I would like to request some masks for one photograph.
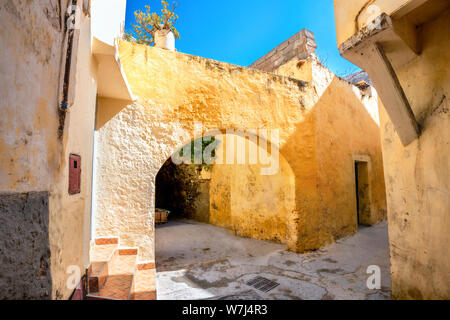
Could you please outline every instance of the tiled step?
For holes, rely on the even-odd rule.
[[[94,240],[91,245],[90,255],[91,263],[88,272],[88,293],[86,297],[89,300],[156,300],[156,275],[154,262],[137,264],[138,248],[126,248],[120,247],[120,238],[111,238],[102,238]]]
[[[115,252],[119,245],[119,238],[102,238],[95,240],[90,249],[90,256],[91,264],[88,271],[89,279],[89,290],[92,292],[96,292],[100,290],[103,286],[109,273],[108,267],[108,263],[112,258]]]
[[[156,300],[156,278],[155,263],[146,263],[144,264],[137,264],[135,272],[133,282],[132,291],[130,297],[131,300]]]
[[[116,250],[112,258],[108,263],[108,275],[104,284],[99,290],[98,292],[90,292],[87,299],[96,300],[129,300],[131,289],[138,251],[137,249],[125,249],[121,248]]]

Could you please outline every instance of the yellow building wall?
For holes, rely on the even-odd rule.
[[[423,27],[423,53],[397,70],[398,77],[416,117],[423,130],[418,140],[405,147],[401,143],[384,108],[380,108],[383,150],[387,190],[389,231],[391,258],[392,297],[399,299],[450,299],[450,253],[448,246],[450,235],[449,141],[450,133],[449,101],[450,93],[450,36],[448,32],[450,25],[450,10],[446,10],[436,20],[426,23]]]
[[[6,215],[9,207],[11,211],[7,221],[2,220],[0,234],[3,260],[1,266],[0,299],[22,299],[26,297],[33,299],[51,299],[53,289],[51,265],[53,261],[49,236],[49,226],[53,221],[57,199],[54,184],[62,161],[61,154],[62,146],[58,138],[58,86],[63,35],[59,27],[60,17],[54,12],[49,13],[55,24],[44,15],[44,9],[48,4],[37,2],[27,4],[8,1],[0,4],[0,143],[0,196],[2,200],[1,213],[2,218]],[[44,208],[39,208],[36,203],[30,203],[32,207],[25,211],[26,199],[31,197],[30,192],[42,194],[38,202],[46,204]],[[9,194],[21,202],[21,209],[13,203],[2,203]],[[9,225],[17,216],[24,216],[16,225]],[[23,262],[23,268],[19,268],[15,261]],[[27,221],[27,217],[34,217],[38,221]],[[5,227],[16,231],[12,236]],[[29,250],[33,243],[37,243],[35,250]]]
[[[355,161],[363,160],[368,162],[369,171],[370,215],[362,218],[360,222],[367,225],[373,225],[386,219],[386,197],[379,126],[362,101],[360,90],[335,77],[316,105],[315,110],[317,125],[317,147],[319,172],[318,187],[323,210],[322,221],[314,225],[327,225],[327,228],[321,228],[317,233],[328,230],[328,234],[323,232],[321,236],[326,238],[339,237],[357,230],[357,210],[355,186]],[[362,134],[354,134],[358,132]]]
[[[68,299],[73,292],[72,288],[67,287],[67,280],[71,275],[68,271],[70,266],[79,266],[82,277],[89,264],[89,246],[91,235],[91,207],[92,165],[95,119],[95,112],[97,95],[97,64],[91,54],[91,32],[90,28],[91,22],[89,17],[83,15],[81,19],[79,47],[77,55],[77,80],[75,88],[75,95],[74,104],[69,110],[66,116],[63,140],[63,147],[61,151],[62,163],[54,184],[58,201],[55,201],[55,213],[50,225],[50,237],[52,248],[52,268],[55,298]],[[68,191],[69,187],[69,157],[71,153],[81,156],[81,193],[74,195],[69,195]]]
[[[308,79],[320,97],[313,108],[312,118],[313,124],[310,128],[315,146],[315,157],[311,167],[302,172],[309,174],[317,172],[317,176],[313,176],[302,180],[315,180],[309,185],[317,185],[317,189],[313,189],[311,196],[317,196],[319,205],[316,210],[322,213],[313,215],[305,215],[300,228],[304,233],[317,235],[314,237],[308,237],[307,247],[316,247],[324,243],[330,243],[343,236],[356,231],[358,227],[357,214],[355,175],[355,161],[367,161],[369,170],[370,215],[359,222],[366,225],[373,225],[385,220],[387,216],[386,203],[386,195],[382,157],[377,94],[373,89],[363,92],[356,87],[337,77],[321,64],[317,56],[311,55],[307,60],[292,59],[274,71],[278,74],[305,80]]]
[[[279,67],[279,68],[275,69],[273,73],[298,79],[310,82],[313,80],[312,63],[312,59],[303,60],[299,60],[296,58],[294,58]]]
[[[408,21],[419,25],[422,52],[418,55],[403,58],[389,42],[384,44],[404,92],[422,132],[417,140],[405,147],[401,143],[390,119],[380,102],[381,129],[387,197],[391,263],[392,297],[396,299],[448,299],[450,295],[449,251],[445,247],[449,240],[449,162],[448,158],[449,118],[448,113],[449,79],[448,67],[450,63],[449,48],[450,39],[448,33],[450,17],[447,1],[423,1],[419,0],[403,1],[355,1],[335,0],[336,26],[339,46],[365,25],[370,19],[383,12],[394,18],[405,17]]]
[[[365,26],[382,13],[385,13],[389,15],[408,6],[416,5],[416,3],[422,3],[425,1],[419,0],[354,0],[350,1],[346,0],[334,0],[335,16],[338,47],[344,42],[354,35],[358,31]]]
[[[25,251],[23,257],[19,257],[21,249],[17,250],[17,257],[22,264],[13,266],[16,275],[20,277],[20,270],[35,268],[22,278],[27,283],[21,286],[16,279],[4,286],[3,293],[12,292],[19,295],[25,287],[25,296],[9,296],[5,298],[56,299],[68,299],[74,290],[67,285],[68,278],[74,274],[67,273],[69,265],[79,267],[81,277],[89,263],[90,218],[92,162],[92,150],[96,95],[95,65],[90,52],[91,40],[89,16],[81,13],[80,40],[77,55],[77,72],[75,88],[75,102],[61,124],[59,111],[59,98],[61,62],[63,52],[65,15],[61,15],[49,1],[30,1],[26,3],[10,1],[0,5],[0,40],[2,44],[0,58],[0,153],[0,196],[6,193],[16,195],[32,192],[48,193],[48,211],[45,216],[36,216],[38,207],[28,207],[24,213],[35,218],[34,224],[38,225],[43,220],[49,220],[45,230],[27,230],[26,221],[20,222],[21,232],[17,232],[18,244],[34,246],[34,252],[44,252],[32,261],[27,260],[36,253]],[[81,193],[73,196],[68,195],[68,162],[70,152],[82,156]],[[45,244],[33,238],[32,232],[37,231],[38,237],[47,239]],[[49,279],[50,286],[41,286],[37,279]],[[65,9],[69,1],[61,1],[60,5]],[[15,207],[13,213],[18,216],[21,212]],[[9,277],[2,270],[3,279]],[[79,281],[79,277],[74,276],[74,282]]]
[[[294,174],[289,165],[281,154],[279,160],[275,159],[278,155],[270,154],[270,148],[260,147],[257,142],[237,135],[223,135],[216,137],[221,143],[217,152],[219,160],[226,156],[226,152],[221,151],[224,149],[228,150],[227,139],[236,139],[236,143],[247,143],[245,152],[248,160],[250,152],[257,157],[259,153],[267,154],[272,163],[278,162],[279,170],[273,175],[261,175],[261,168],[268,167],[266,159],[253,164],[248,163],[236,165],[230,164],[214,164],[210,173],[209,203],[210,203],[209,223],[231,229],[236,235],[263,240],[269,240],[281,243],[286,243],[288,236],[287,224],[294,222],[287,220],[295,209],[295,193]]]

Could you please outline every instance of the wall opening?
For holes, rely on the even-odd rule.
[[[358,225],[369,225],[370,213],[370,204],[369,181],[369,169],[368,162],[364,161],[355,161],[354,165],[355,167],[355,183],[356,199],[356,203],[357,221]]]
[[[172,158],[168,159],[161,168],[156,177],[155,204],[157,218],[164,217],[164,211],[169,212],[169,216],[171,220],[182,219],[190,219],[206,223],[210,222],[209,207],[210,209],[210,186],[209,182],[210,178],[210,172],[213,166],[212,162],[215,156],[215,148],[219,142],[213,137],[204,137],[193,141],[185,146],[176,153],[183,158],[178,159],[182,162],[177,164]],[[211,150],[208,160],[204,159],[205,150]],[[186,153],[185,157],[182,153]]]
[[[227,133],[215,136],[215,152],[213,156],[214,160],[212,164],[203,163],[192,159],[191,163],[175,164],[171,157],[165,162],[156,176],[155,187],[155,211],[162,209],[170,211],[169,221],[173,220],[188,219],[230,229],[238,236],[284,243],[292,235],[287,235],[288,218],[295,209],[295,179],[291,167],[280,153],[263,138]],[[211,149],[206,142],[203,146],[203,151]],[[186,146],[179,150],[190,150]],[[195,145],[198,140],[193,141],[190,145]],[[195,158],[195,152],[191,153]]]
[[[283,248],[296,234],[290,230],[296,230],[290,225],[295,207],[295,176],[288,162],[279,151],[278,147],[266,138],[255,135],[224,132],[215,134],[216,147],[213,164],[192,164],[184,163],[178,164],[171,158],[167,159],[155,177],[155,238],[154,242],[157,279],[165,279],[168,272],[183,270],[194,264],[210,262],[227,255],[229,251],[237,250],[250,239],[270,241]],[[156,222],[160,208],[170,211],[167,222]],[[165,280],[161,280],[160,289],[163,295],[171,292],[171,286],[165,287]],[[187,145],[181,149],[190,150]],[[189,144],[195,144],[198,139]],[[204,153],[209,148],[203,148]]]
[[[170,212],[169,216],[170,220],[185,219],[192,219],[201,222],[209,223],[210,217],[210,196],[210,180],[205,176],[209,170],[201,165],[187,164],[175,165],[170,158],[167,160],[158,173],[156,178],[155,207],[158,210],[166,210]]]

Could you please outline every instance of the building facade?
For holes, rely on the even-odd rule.
[[[403,0],[388,1],[378,0],[360,0],[354,1],[334,0],[338,43],[342,56],[366,70],[379,94],[382,103],[380,108],[381,130],[387,196],[391,265],[392,297],[400,299],[450,299],[450,252],[447,247],[450,235],[449,148],[450,127],[449,114],[450,76],[449,72],[450,58],[449,52],[450,40],[450,5],[449,1]]]
[[[3,1],[0,5],[0,81],[1,85],[0,130],[0,220],[0,235],[2,262],[0,269],[0,298],[17,299],[68,299],[73,292],[73,283],[77,285],[89,264],[89,244],[91,237],[91,221],[92,167],[95,115],[97,95],[132,100],[121,70],[117,54],[115,38],[119,37],[124,22],[126,1],[114,0],[77,0],[38,0],[32,1]]]

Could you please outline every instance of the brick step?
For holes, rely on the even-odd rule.
[[[90,292],[88,298],[102,298],[122,300],[129,300],[133,279],[136,261],[137,259],[138,249],[129,249],[119,248],[108,263],[108,267],[109,271],[104,284],[99,290],[98,292]]]
[[[109,267],[108,263],[113,257],[116,251],[119,246],[119,238],[102,238],[100,239],[96,239],[90,249],[90,256],[91,264],[88,270],[88,275],[89,287],[90,291],[97,292],[102,288],[104,284],[109,273]]]
[[[146,263],[142,264],[138,264],[136,267],[135,274],[133,279],[133,283],[132,290],[130,297],[131,300],[156,300],[156,272],[154,263]]]
[[[156,300],[156,284],[155,277],[156,275],[154,262],[137,264],[138,248],[126,248],[120,247],[120,238],[102,238],[94,240],[91,246],[90,254],[91,264],[88,271],[88,293],[86,297],[89,300]]]

